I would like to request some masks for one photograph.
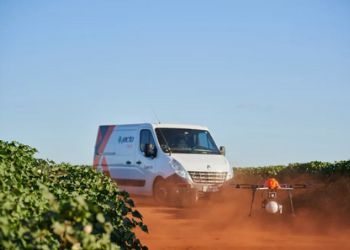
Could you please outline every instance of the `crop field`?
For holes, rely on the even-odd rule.
[[[147,247],[151,249],[264,249],[268,248],[287,249],[350,249],[350,161],[343,161],[332,163],[312,162],[308,163],[254,168],[236,168],[234,183],[263,183],[267,177],[275,177],[282,183],[304,183],[308,185],[307,189],[294,191],[294,203],[297,216],[292,216],[289,211],[287,197],[281,196],[285,209],[283,215],[269,215],[260,208],[262,198],[258,196],[253,208],[253,217],[248,217],[251,194],[249,190],[239,190],[229,186],[223,189],[220,193],[201,200],[197,206],[187,209],[154,205],[152,198],[131,197],[126,193],[119,190],[116,184],[106,177],[87,166],[73,166],[69,164],[57,164],[51,161],[36,159],[34,155],[36,150],[23,144],[0,141],[0,249],[143,249]]]
[[[36,150],[28,146],[13,142],[9,143],[0,140],[0,249],[132,249],[140,249],[145,248],[132,230],[138,228],[142,231],[147,232],[147,226],[143,224],[141,214],[134,208],[134,204],[127,193],[119,191],[115,183],[106,177],[87,166],[72,166],[68,164],[60,164],[33,158]]]

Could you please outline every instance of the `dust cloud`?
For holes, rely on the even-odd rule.
[[[137,209],[143,214],[145,223],[149,226],[149,234],[137,232],[143,243],[151,249],[264,249],[268,248],[289,249],[350,249],[350,178],[341,177],[318,180],[305,176],[292,179],[286,179],[281,183],[306,183],[310,185],[304,190],[294,190],[293,197],[296,217],[291,214],[287,193],[278,192],[279,199],[283,205],[283,215],[267,214],[261,207],[262,197],[258,194],[254,204],[252,217],[248,217],[251,198],[251,191],[228,187],[206,199],[200,200],[199,204],[192,208],[178,208],[153,205],[152,198],[135,197]],[[252,180],[237,179],[234,183],[253,183],[261,180]]]

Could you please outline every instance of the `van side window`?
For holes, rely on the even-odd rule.
[[[155,145],[155,142],[152,134],[150,130],[146,129],[142,129],[144,130],[141,130],[140,135],[140,148],[141,152],[144,152],[145,146],[145,144],[151,144]]]

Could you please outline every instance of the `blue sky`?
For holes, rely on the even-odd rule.
[[[38,156],[59,161],[91,164],[94,144],[98,125],[144,122],[156,122],[155,113],[161,122],[198,124],[208,126],[218,144],[226,146],[228,159],[236,166],[265,165],[316,160],[327,161],[350,159],[350,1],[61,1],[12,1],[1,0],[0,5],[0,138],[4,140],[16,140],[36,147],[40,152]]]

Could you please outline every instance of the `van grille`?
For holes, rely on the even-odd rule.
[[[227,172],[207,172],[193,171],[189,171],[189,173],[192,179],[195,183],[217,184],[223,184],[226,178]]]

